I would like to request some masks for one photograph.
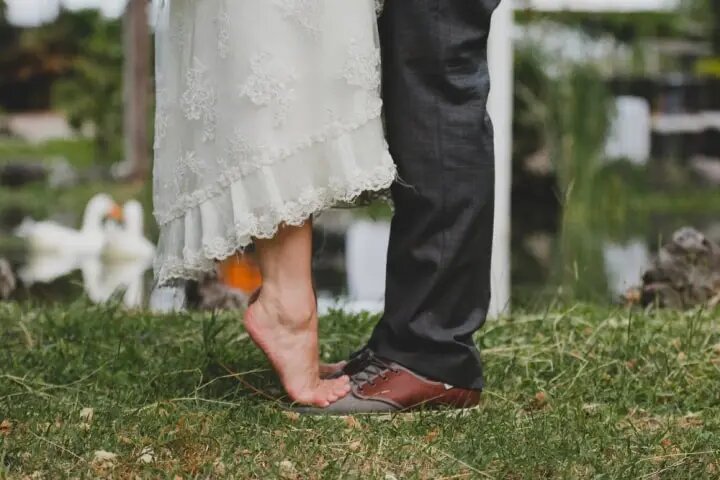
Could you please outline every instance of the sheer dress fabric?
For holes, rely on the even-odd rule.
[[[381,5],[374,0],[165,0],[160,6],[156,30],[156,100],[154,184],[154,214],[161,228],[155,267],[156,278],[161,285],[179,279],[195,279],[214,270],[216,262],[251,244],[253,238],[271,238],[281,224],[300,225],[312,215],[341,202],[353,201],[362,191],[386,189],[395,179],[396,171],[385,140],[381,121],[380,62],[376,17]]]

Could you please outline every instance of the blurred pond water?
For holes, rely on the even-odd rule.
[[[615,222],[607,230],[602,230],[602,222],[594,222],[594,229],[582,224],[568,222],[556,231],[518,231],[513,234],[513,285],[514,303],[533,308],[539,307],[554,299],[577,300],[604,303],[622,301],[622,297],[629,289],[640,285],[642,277],[660,247],[668,242],[676,231],[685,226],[692,226],[716,242],[720,242],[720,216],[716,213],[676,214],[665,214],[657,213],[641,221],[631,217],[620,225]]]
[[[655,251],[677,229],[686,225],[693,225],[714,241],[720,241],[720,219],[716,213],[694,215],[652,215],[647,222],[629,221],[619,229],[615,224],[612,231],[589,231],[582,225],[555,226],[546,229],[524,228],[532,222],[514,221],[512,271],[514,304],[535,307],[557,298],[615,303],[627,289],[638,284]],[[151,266],[146,262],[105,262],[97,256],[30,254],[21,241],[13,238],[11,232],[21,217],[18,212],[0,210],[0,256],[9,259],[20,281],[13,299],[40,302],[71,302],[85,296],[94,302],[118,301],[129,308],[147,307],[164,310],[178,307],[184,300],[184,293],[174,289],[160,291],[152,295],[153,285]],[[323,214],[316,223],[314,266],[319,304],[322,311],[337,307],[358,311],[383,311],[385,257],[389,235],[389,221],[358,217],[346,209]],[[69,216],[59,214],[53,218],[73,224]],[[241,286],[243,296],[249,296],[251,287]]]

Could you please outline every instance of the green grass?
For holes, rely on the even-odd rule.
[[[52,189],[42,184],[35,184],[16,189],[0,187],[0,210],[15,208],[22,210],[26,214],[38,220],[42,220],[54,214],[69,212],[75,214],[79,222],[88,201],[97,193],[108,193],[117,201],[122,203],[132,198],[143,198],[144,192],[142,185],[129,183],[94,182],[92,183],[84,183],[71,188],[63,189]]]
[[[653,312],[585,306],[557,307],[544,314],[515,314],[509,319],[490,322],[477,338],[483,349],[487,372],[487,387],[481,408],[465,415],[424,413],[379,419],[314,419],[285,414],[274,400],[282,394],[267,365],[239,326],[236,316],[203,314],[160,316],[80,303],[71,306],[41,308],[15,304],[0,304],[0,421],[0,478],[357,478],[619,478],[686,479],[715,478],[720,474],[720,319],[718,312]],[[364,316],[352,317],[337,313],[322,321],[322,356],[327,359],[343,358],[365,339],[376,319]],[[95,461],[95,452],[102,450],[118,455],[113,461]],[[83,408],[93,408],[92,418],[80,418]]]
[[[50,162],[59,157],[67,159],[70,164],[77,168],[84,169],[93,166],[95,158],[94,147],[91,139],[54,140],[38,144],[32,144],[21,140],[13,139],[5,139],[0,142],[0,164],[6,163],[10,161],[27,160],[42,162]]]

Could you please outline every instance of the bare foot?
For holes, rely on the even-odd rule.
[[[270,289],[263,289],[258,299],[247,309],[245,317],[245,328],[252,339],[264,352],[277,372],[286,391],[293,401],[303,404],[326,407],[348,394],[350,390],[349,379],[345,376],[332,380],[321,380],[318,356],[318,319],[314,308],[296,307],[301,303],[285,300],[279,295],[274,295]]]
[[[320,362],[319,367],[319,375],[321,379],[326,379],[335,375],[343,369],[347,363],[346,361],[342,361],[335,363],[326,363]],[[252,293],[248,300],[247,305],[248,308],[258,301],[259,298],[262,291],[262,286]],[[317,296],[315,292],[315,308],[317,308]]]

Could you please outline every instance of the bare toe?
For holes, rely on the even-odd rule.
[[[337,379],[333,381],[327,381],[323,382],[323,386],[326,390],[325,391],[326,398],[329,403],[333,403],[337,401],[346,396],[349,390],[349,384],[340,382],[339,383]]]
[[[332,389],[333,393],[337,395],[342,398],[349,393],[350,389],[349,379],[346,377],[341,377],[343,378],[333,381]]]

